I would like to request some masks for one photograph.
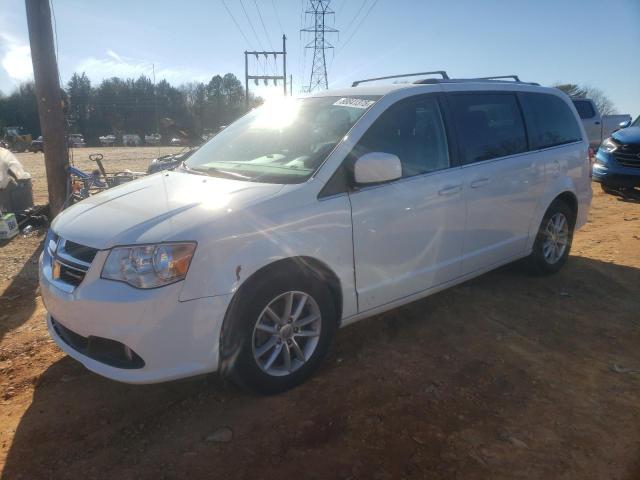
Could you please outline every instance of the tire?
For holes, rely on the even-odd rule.
[[[610,187],[602,183],[600,185],[603,192],[607,194],[615,194],[615,191]]]
[[[267,275],[249,282],[238,294],[231,307],[223,329],[222,348],[223,370],[229,370],[231,379],[238,385],[255,393],[264,394],[274,394],[286,391],[302,383],[315,372],[326,355],[338,323],[335,305],[328,287],[314,275],[285,271],[275,275]],[[289,298],[291,306],[290,311],[295,314],[300,301],[305,298],[304,305],[296,321],[289,323],[283,320]],[[321,315],[318,320],[302,325],[301,319],[307,321],[317,314]],[[279,324],[267,310],[267,306],[278,318]],[[288,352],[289,363],[285,360]]]
[[[549,275],[558,272],[566,262],[568,258],[572,242],[576,217],[575,212],[564,202],[556,199],[549,207],[542,220],[530,256],[526,258],[526,265],[530,273],[538,275]],[[556,227],[562,224],[562,218],[566,227],[559,230]],[[557,249],[563,244],[563,248]]]

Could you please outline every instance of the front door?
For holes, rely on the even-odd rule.
[[[462,252],[465,222],[465,210],[463,186],[463,173],[460,168],[452,165],[439,97],[435,94],[408,98],[397,103],[384,112],[363,136],[352,154],[356,157],[368,152],[378,151],[397,155],[402,162],[403,175],[401,179],[383,184],[364,187],[350,193],[352,212],[355,271],[359,310],[366,311],[448,281],[460,275],[460,257]]]

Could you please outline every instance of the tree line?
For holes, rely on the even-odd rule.
[[[155,85],[144,75],[137,79],[112,77],[104,80],[95,88],[84,72],[73,74],[63,91],[68,133],[81,133],[89,144],[99,144],[98,137],[105,135],[138,134],[141,138],[152,133],[160,133],[165,144],[176,131],[186,132],[197,144],[204,134],[217,132],[221,126],[227,125],[246,112],[244,88],[238,78],[231,73],[213,76],[209,82],[192,82],[175,87],[164,79]],[[34,82],[24,82],[14,92],[7,96],[0,95],[0,128],[8,126],[22,126],[25,133],[30,133],[35,137],[41,135]],[[592,98],[602,114],[615,113],[616,109],[610,100],[600,89],[572,84],[559,84],[555,86],[571,96]],[[261,102],[260,98],[250,96],[249,108],[252,108]]]
[[[609,115],[618,113],[616,107],[603,91],[594,87],[568,83],[570,84],[556,84],[555,87],[563,91],[571,97],[586,98],[592,99],[601,115]]]
[[[155,85],[144,75],[137,79],[112,77],[104,80],[95,88],[85,73],[74,73],[63,92],[68,133],[81,133],[89,144],[97,144],[100,136],[112,134],[138,134],[142,137],[155,133],[162,134],[164,142],[168,142],[172,130],[179,130],[196,139],[209,132],[216,132],[222,126],[228,124],[246,112],[244,89],[237,77],[231,73],[213,76],[209,82],[192,82],[175,87],[164,79]],[[11,95],[3,96],[0,92],[0,127],[13,126],[22,126],[25,133],[31,133],[34,137],[41,136],[34,82],[24,82]],[[249,106],[253,107],[261,102],[259,98],[251,96]]]

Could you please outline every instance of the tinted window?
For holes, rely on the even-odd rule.
[[[595,112],[591,103],[591,102],[584,100],[572,100],[575,106],[581,119],[587,119],[595,117]]]
[[[515,94],[455,94],[450,97],[461,143],[463,163],[471,163],[514,154],[526,151],[527,147],[524,125]]]
[[[529,142],[532,149],[545,148],[581,140],[582,136],[576,119],[569,107],[562,99],[554,95],[534,93],[520,93],[520,97],[527,125],[527,129],[529,136]]]
[[[440,170],[449,167],[449,157],[446,134],[438,102],[435,97],[421,97],[404,100],[392,106],[380,116],[364,135],[354,150],[356,156],[375,151],[395,154],[400,158],[404,177]]]

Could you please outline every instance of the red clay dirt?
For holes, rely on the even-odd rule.
[[[0,247],[0,467],[4,479],[77,478],[160,479],[191,478],[444,479],[640,479],[640,204],[624,202],[602,194],[597,187],[589,224],[576,235],[571,258],[563,271],[552,277],[528,277],[516,267],[506,267],[436,295],[341,330],[323,367],[312,380],[291,392],[271,397],[252,397],[214,375],[158,385],[138,386],[119,384],[92,374],[60,351],[48,337],[43,320],[44,310],[37,288],[37,258],[43,236],[20,237]],[[233,432],[230,441],[216,442],[213,435],[226,428]]]

